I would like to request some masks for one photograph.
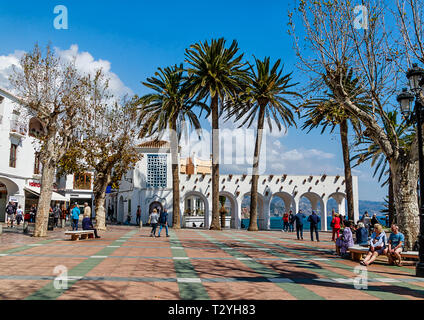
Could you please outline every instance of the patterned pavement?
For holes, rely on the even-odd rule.
[[[345,259],[341,259],[333,255],[334,246],[328,233],[321,233],[322,242],[296,241],[294,234],[271,231],[248,232],[243,230],[216,231],[188,229],[180,230],[170,230],[170,237],[166,238],[164,229],[161,238],[149,237],[150,228],[139,229],[134,227],[111,226],[107,232],[101,233],[102,239],[71,242],[60,228],[50,233],[47,238],[41,239],[15,233],[5,233],[0,236],[0,299],[49,300],[106,300],[323,300],[420,300],[424,298],[424,279],[415,277],[414,266],[388,266],[385,259],[381,259],[366,270],[366,289],[355,289],[359,275],[364,275],[363,271],[354,270],[359,264]],[[59,278],[60,270],[67,271],[66,282]]]

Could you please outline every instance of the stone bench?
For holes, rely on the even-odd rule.
[[[369,249],[368,248],[363,246],[356,245],[354,246],[348,248],[348,249],[351,255],[351,259],[354,261],[358,261],[359,262],[364,254],[368,253]]]
[[[417,259],[417,260],[419,259],[418,252],[419,251],[409,251],[405,252],[401,252],[401,256],[404,260],[404,258]]]
[[[71,240],[73,241],[77,241],[80,239],[94,239],[94,230],[82,230],[80,231],[67,231],[66,230],[65,235],[71,235]]]

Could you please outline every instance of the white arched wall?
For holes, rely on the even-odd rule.
[[[285,209],[287,212],[292,209],[293,213],[296,213],[296,204],[293,196],[290,194],[286,192],[277,192],[271,195],[270,204],[274,198],[277,197],[278,197],[283,200],[283,201],[285,205]]]
[[[301,194],[297,199],[297,206],[299,209],[300,198],[305,197],[309,200],[311,204],[312,210],[319,214],[321,221],[321,230],[323,231],[327,231],[327,216],[326,203],[322,198],[321,196],[314,192],[308,192]],[[320,204],[320,210],[318,210],[318,204]],[[309,214],[311,213],[306,213]]]
[[[257,211],[258,217],[258,228],[261,230],[266,230],[269,226],[269,200],[268,202],[268,206],[266,206],[265,197],[259,193],[258,194],[258,198],[257,207],[258,213]],[[251,192],[246,192],[248,193],[243,194],[242,199],[243,200],[245,196],[251,196]]]
[[[241,216],[241,214],[239,210],[237,200],[233,194],[229,192],[225,191],[221,191],[220,193],[219,191],[219,196],[224,196],[230,201],[231,205],[231,219],[230,228],[232,228],[239,229],[241,224],[240,214]]]
[[[185,203],[187,198],[192,196],[199,197],[204,203],[205,212],[204,213],[204,224],[205,228],[209,228],[211,221],[211,217],[209,217],[210,213],[209,208],[209,202],[207,198],[201,193],[197,191],[191,191],[187,192],[181,197],[182,201],[182,210],[180,210],[180,220],[182,223],[185,209]]]
[[[331,198],[335,200],[336,200],[338,207],[338,213],[344,216],[346,215],[345,203],[346,199],[346,194],[341,192],[336,192],[331,194],[330,194],[327,199],[327,203]]]

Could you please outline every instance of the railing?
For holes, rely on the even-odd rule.
[[[14,120],[13,119],[10,123],[10,131],[11,133],[15,133],[26,136],[25,135],[27,134],[27,125],[18,121]]]

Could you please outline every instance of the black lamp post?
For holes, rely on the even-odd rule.
[[[419,181],[420,189],[419,217],[420,224],[419,237],[419,261],[416,267],[416,276],[420,277],[424,277],[424,161],[423,148],[422,127],[423,113],[422,115],[423,105],[420,97],[424,92],[424,70],[420,68],[414,63],[412,69],[408,70],[407,75],[412,93],[405,88],[398,96],[397,99],[400,104],[401,112],[407,117],[411,112],[412,103],[415,99],[415,118],[417,126],[419,165]]]

